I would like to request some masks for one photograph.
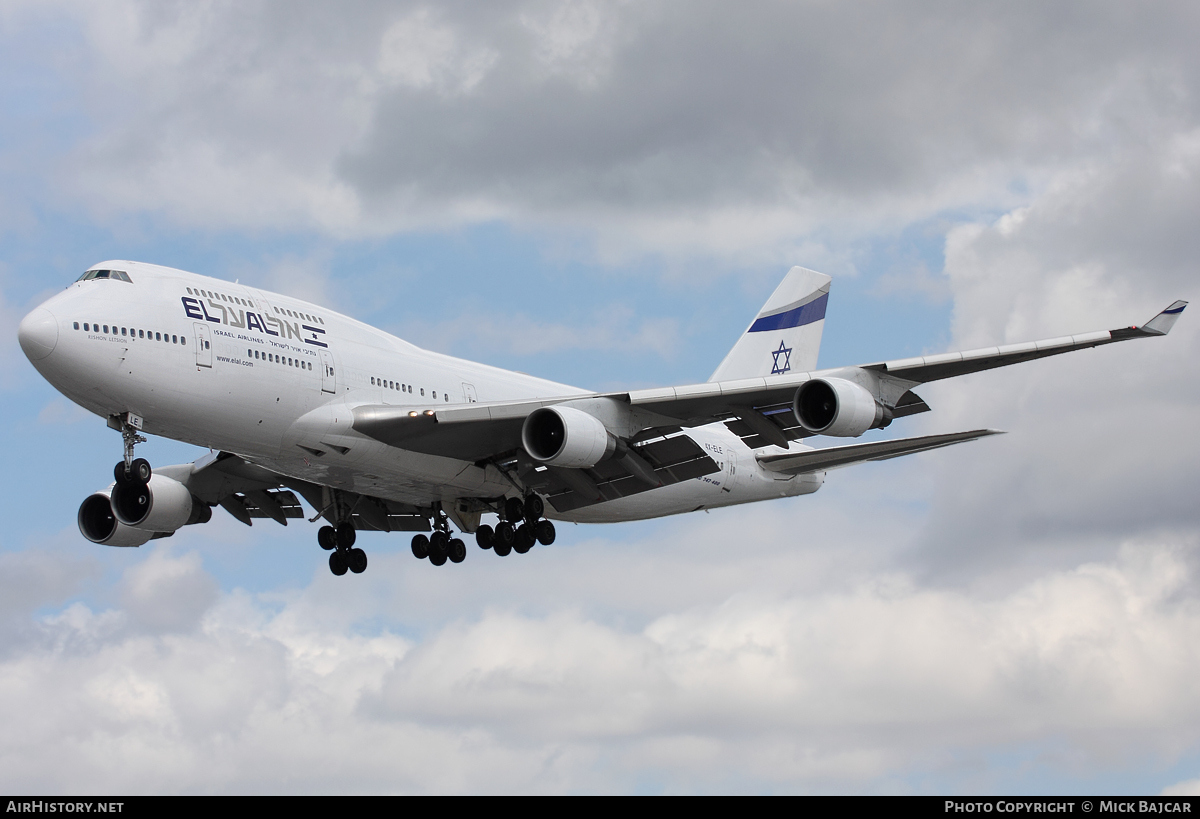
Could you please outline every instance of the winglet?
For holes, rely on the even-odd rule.
[[[1154,335],[1166,335],[1170,330],[1189,302],[1182,300],[1177,300],[1149,321],[1140,329],[1146,333]]]

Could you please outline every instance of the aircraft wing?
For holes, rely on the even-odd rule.
[[[999,430],[984,429],[956,433],[942,434],[808,450],[803,452],[771,455],[758,455],[757,460],[763,467],[772,471],[794,475],[826,471],[868,461],[884,460],[975,440],[987,436],[1004,433]]]
[[[764,427],[754,413],[773,421],[784,420],[771,417],[786,413],[798,386],[814,377],[845,377],[857,370],[873,374],[873,380],[886,382],[898,398],[891,406],[900,410],[892,417],[901,417],[929,410],[923,402],[908,390],[920,384],[1126,340],[1166,335],[1186,306],[1187,301],[1176,301],[1144,325],[1115,329],[1002,346],[805,373],[634,391],[628,394],[632,404],[678,419],[689,427],[737,416],[764,439],[775,434]],[[804,437],[797,426],[779,429],[790,439]]]
[[[888,409],[892,419],[927,411],[930,407],[910,389],[920,384],[1126,340],[1166,335],[1188,302],[1176,301],[1142,326],[1133,326],[1016,344],[826,370],[613,393],[551,397],[527,401],[462,404],[436,408],[378,405],[359,406],[354,409],[354,430],[397,448],[476,462],[520,450],[523,419],[539,407],[577,402],[607,401],[624,408],[636,427],[630,435],[666,435],[684,428],[722,421],[750,447],[781,446],[810,435],[800,426],[791,409],[797,388],[810,379],[826,377],[846,378],[867,386]]]
[[[1166,335],[1189,302],[1177,300],[1144,325],[1004,346],[893,361],[868,366],[916,383],[923,383],[1014,364],[1045,357],[1121,341]]]
[[[236,519],[249,526],[257,518],[269,518],[286,527],[288,519],[305,518],[298,494],[333,523],[329,505],[320,486],[286,477],[249,462],[231,452],[211,453],[193,463],[159,467],[154,472],[181,482],[194,497],[210,506],[220,506]],[[351,494],[351,518],[358,530],[405,531],[430,531],[428,519],[414,507],[393,501]]]

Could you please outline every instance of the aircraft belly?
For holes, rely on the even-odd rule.
[[[577,509],[565,514],[547,514],[552,518],[574,522],[590,523],[632,521],[683,513],[723,505],[721,487],[705,477],[682,481],[673,485]]]

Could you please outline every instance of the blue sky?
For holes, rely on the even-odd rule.
[[[836,5],[755,6],[734,17],[720,4],[355,4],[336,13],[318,4],[129,3],[9,3],[0,17],[0,315],[13,330],[0,343],[7,453],[0,583],[0,690],[7,691],[0,784],[24,792],[558,792],[1147,793],[1200,788],[1199,646],[1196,334],[1187,313],[1169,339],[1112,347],[922,388],[934,412],[898,423],[878,437],[996,426],[1011,434],[948,450],[836,472],[810,497],[635,524],[561,528],[557,543],[505,562],[473,549],[464,565],[440,570],[412,559],[403,536],[368,535],[372,567],[361,577],[331,578],[309,524],[243,526],[225,515],[134,551],[102,549],[78,536],[74,512],[120,457],[118,436],[42,382],[15,344],[19,317],[98,260],[131,257],[308,297],[431,349],[597,389],[704,381],[788,268],[799,263],[834,276],[820,363],[849,364],[1108,328],[1144,320],[1194,288],[1200,147],[1196,13],[1187,3],[1137,11],[1118,3],[970,10],[935,3],[879,6],[869,20]],[[156,464],[187,462],[200,451],[156,439],[139,449]]]

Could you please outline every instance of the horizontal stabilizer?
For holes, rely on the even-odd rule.
[[[786,474],[800,474],[825,471],[868,461],[884,460],[952,445],[996,434],[1003,434],[1002,431],[985,429],[971,431],[943,434],[809,450],[792,454],[760,455],[757,460],[765,469]]]

